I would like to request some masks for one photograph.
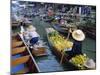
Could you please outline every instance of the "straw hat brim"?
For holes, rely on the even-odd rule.
[[[82,31],[80,35],[81,36],[78,36],[76,35],[77,31],[78,30],[76,30],[72,32],[72,36],[75,40],[79,41],[83,41],[85,39],[85,35]]]

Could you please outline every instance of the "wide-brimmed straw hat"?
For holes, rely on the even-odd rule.
[[[27,29],[29,30],[27,31],[36,31],[36,29],[33,25],[29,25]]]
[[[93,59],[89,59],[85,62],[84,66],[91,69],[93,68],[94,70],[95,66],[95,61],[94,63]]]
[[[72,33],[73,40],[74,39],[78,41],[83,41],[85,39],[85,35],[82,30],[81,30],[77,29],[79,30],[74,30]]]

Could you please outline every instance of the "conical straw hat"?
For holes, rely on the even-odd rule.
[[[80,29],[76,30],[72,32],[72,36],[75,40],[79,41],[83,41],[85,39],[85,35],[82,30],[78,30]]]

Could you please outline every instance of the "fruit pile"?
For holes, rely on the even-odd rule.
[[[80,55],[76,55],[76,56],[71,58],[70,61],[70,62],[81,69],[84,69],[84,63],[87,61],[88,57],[87,58],[86,54],[81,55],[80,53]]]
[[[67,40],[65,40],[63,36],[59,35],[60,34],[56,31],[52,31],[54,32],[49,33],[49,38],[52,43],[56,49],[57,48],[60,52],[61,51],[65,49],[72,48],[73,44],[73,43]]]

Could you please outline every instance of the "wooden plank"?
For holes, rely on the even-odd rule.
[[[16,66],[20,64],[26,63],[29,59],[30,56],[28,54],[27,56],[23,56],[14,60],[11,61],[11,65],[14,66]]]
[[[18,33],[13,33],[12,36],[12,40],[11,38],[12,42],[15,42],[22,41],[19,36]]]
[[[19,42],[15,41],[17,42],[13,41],[12,42],[12,48],[14,48],[18,46],[20,46],[24,43],[21,41],[17,41]]]
[[[12,55],[18,54],[24,52],[26,47],[24,46],[25,47],[20,47],[12,49]]]
[[[11,42],[18,42],[18,40],[14,38],[10,39],[13,41]]]

